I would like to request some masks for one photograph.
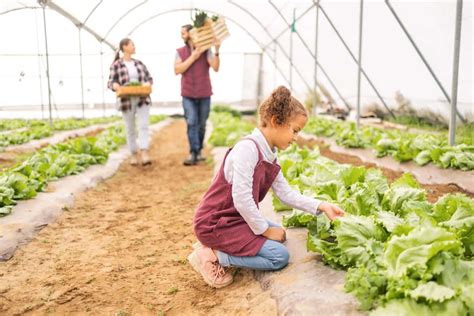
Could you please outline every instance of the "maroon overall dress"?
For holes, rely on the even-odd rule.
[[[259,251],[264,243],[267,239],[260,235],[255,235],[244,219],[236,209],[233,202],[232,195],[232,185],[227,182],[224,173],[224,166],[227,157],[232,147],[227,152],[218,172],[203,199],[199,205],[194,217],[194,231],[199,241],[204,245],[213,249],[221,251],[234,256],[255,256]],[[263,160],[263,155],[257,143],[252,138],[245,138],[254,142],[257,147],[258,153],[258,161],[255,168],[253,178],[253,198],[258,208],[258,203],[262,201],[274,181],[280,170],[280,166],[275,161],[272,163]]]

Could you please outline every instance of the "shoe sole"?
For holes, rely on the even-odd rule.
[[[217,285],[215,284],[205,276],[206,275],[201,272],[201,266],[200,261],[197,255],[197,250],[195,250],[187,258],[193,269],[201,275],[206,284],[207,284],[211,287],[217,289],[225,287],[229,285],[233,282],[233,278],[228,282],[223,284]]]
[[[187,258],[189,262],[193,268],[196,272],[201,273],[200,270],[200,262],[198,257],[196,251],[193,251]]]
[[[183,163],[184,166],[196,166],[197,164],[198,163],[191,164]]]

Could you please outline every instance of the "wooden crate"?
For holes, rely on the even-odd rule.
[[[230,36],[227,26],[223,17],[221,17],[215,22],[213,22],[212,26],[214,34],[216,38],[220,43],[228,37]]]
[[[197,28],[191,29],[189,33],[195,46],[204,50],[206,50],[213,46],[216,41],[221,42],[225,39],[230,36],[224,19],[225,18],[221,17],[215,22],[210,19],[207,20],[204,26]]]
[[[151,86],[121,86],[116,92],[117,97],[136,96],[147,96],[151,94],[152,90]]]

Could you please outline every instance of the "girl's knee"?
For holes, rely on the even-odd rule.
[[[271,240],[267,240],[264,244],[258,255],[265,258],[271,262],[271,266],[270,270],[278,270],[284,268],[288,264],[289,258],[289,253],[285,245],[279,242]]]
[[[278,270],[283,268],[287,266],[289,261],[289,253],[286,247],[283,247],[283,249],[281,253],[280,254],[280,259],[278,262],[276,269]]]
[[[279,245],[276,249],[273,263],[274,267],[275,270],[279,270],[287,266],[289,261],[289,254],[288,250],[283,244],[279,244]]]

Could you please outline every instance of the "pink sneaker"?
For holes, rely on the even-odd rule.
[[[214,288],[221,288],[227,286],[233,282],[233,278],[231,274],[224,269],[219,263],[217,258],[212,249],[204,246],[201,246],[196,249],[188,256],[188,260],[194,269],[203,276],[204,281],[210,286]]]

